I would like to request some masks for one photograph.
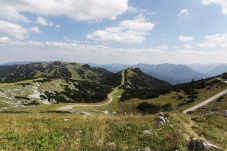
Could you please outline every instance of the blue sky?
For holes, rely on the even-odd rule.
[[[50,0],[46,1],[32,0],[0,0],[0,63],[19,61],[53,61],[60,60],[72,62],[108,64],[113,63],[129,64],[144,63],[150,64],[171,63],[177,64],[210,63],[227,63],[227,0],[123,0],[84,0],[79,2],[74,0]]]

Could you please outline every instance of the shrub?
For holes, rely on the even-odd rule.
[[[142,113],[147,114],[153,114],[157,113],[161,111],[168,111],[172,110],[172,105],[170,103],[166,104],[162,105],[164,106],[155,105],[150,103],[144,102],[140,103],[137,107],[137,109],[141,111]]]

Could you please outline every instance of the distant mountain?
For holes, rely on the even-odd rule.
[[[172,84],[184,83],[191,82],[193,79],[196,80],[203,78],[215,76],[226,72],[225,67],[221,66],[217,66],[220,64],[193,64],[189,67],[185,65],[163,64],[156,65],[142,64],[133,65],[115,64],[102,65],[98,64],[91,64],[87,65],[75,63],[69,63],[61,61],[51,62],[31,62],[33,63],[27,62],[14,62],[5,64],[0,67],[1,72],[0,73],[0,78],[7,80],[11,80],[42,77],[48,76],[61,78],[82,79],[87,79],[99,81],[105,81],[106,78],[110,79],[109,75],[110,76],[114,76],[113,73],[118,73],[130,67],[135,68],[140,68],[142,72],[143,72],[155,78],[163,80],[168,82]],[[116,87],[118,83],[119,85],[119,80],[117,78],[113,82]],[[210,70],[212,70],[206,74],[201,74]],[[107,83],[111,84],[110,81],[112,80],[107,80]],[[216,68],[213,70],[211,69]]]
[[[85,79],[95,81],[99,81],[114,73],[112,73],[102,68],[93,68],[88,65],[82,65],[77,63],[73,63],[63,62],[57,61],[59,62],[45,63],[38,63],[26,64],[16,65],[10,66],[0,71],[0,78],[4,81],[15,81],[19,80],[35,78],[44,77],[66,78],[73,79]]]
[[[215,68],[223,64],[219,63],[214,63],[212,64],[188,64],[187,66],[198,72],[206,75],[206,74]]]
[[[145,73],[156,78],[166,81],[172,84],[184,83],[192,81],[194,78],[194,80],[198,80],[204,77],[204,75],[200,73],[195,71],[187,66],[183,65],[165,64],[154,65],[142,64],[138,64],[132,67],[134,67],[140,68],[144,73]]]
[[[109,64],[105,65],[97,64],[93,64],[89,63],[90,66],[93,67],[98,67],[103,68],[111,72],[116,73],[121,71],[132,66],[129,65],[119,64]]]
[[[223,73],[227,72],[227,64],[223,64],[223,65],[218,66],[206,74],[207,77],[211,77],[223,74]]]
[[[2,70],[8,67],[9,66],[1,66],[0,64],[0,70]]]
[[[12,62],[1,64],[0,66],[6,66],[19,65],[25,64],[38,63],[38,61],[26,61],[22,62],[18,61],[16,62]]]

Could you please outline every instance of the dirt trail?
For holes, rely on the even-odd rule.
[[[208,99],[198,104],[183,111],[184,115],[185,114],[191,111],[194,111],[199,108],[206,105],[211,102],[217,99],[225,94],[227,94],[227,89],[223,91]]]
[[[184,121],[185,120],[180,119],[182,118],[180,117],[179,116],[175,114],[171,114],[172,116],[183,124],[185,128],[191,135],[192,136],[187,135],[188,134],[184,134],[186,139],[189,140],[190,140],[190,137],[200,138],[204,140],[206,139],[199,137],[197,133],[192,129],[192,126],[196,125],[195,124],[195,122],[190,119],[189,118],[189,123]]]
[[[114,88],[116,89],[113,91],[108,95],[109,101],[101,104],[78,104],[65,106],[58,109],[58,110],[65,111],[73,110],[74,107],[93,107],[97,106],[95,107],[100,106],[105,106],[111,103],[113,99],[112,95],[118,92],[118,88]]]
[[[66,111],[70,111],[75,110],[72,108],[77,107],[94,107],[101,106],[105,106],[109,104],[113,101],[113,99],[112,95],[118,92],[118,87],[122,86],[122,84],[123,86],[125,81],[124,74],[124,69],[121,74],[122,76],[122,80],[120,86],[116,87],[109,95],[108,93],[108,97],[109,101],[101,104],[79,104],[69,105],[62,107],[56,110]]]

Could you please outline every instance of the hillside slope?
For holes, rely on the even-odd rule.
[[[159,88],[170,85],[169,83],[150,76],[144,73],[138,68],[129,68],[114,74],[110,76],[105,80],[101,83],[103,84],[113,86],[115,87],[121,85],[122,78],[124,78],[124,83],[122,86],[122,88],[127,89],[154,89]],[[122,72],[123,74],[124,77],[122,77]]]
[[[55,62],[51,63],[36,63],[28,64],[16,65],[8,67],[0,71],[0,80],[5,81],[16,81],[26,79],[38,78],[43,77],[65,78],[74,79],[83,79],[95,81],[101,81],[99,80],[104,79],[108,76],[112,74],[112,73],[104,69],[100,68],[93,68],[88,65],[83,65],[76,63],[58,62]]]
[[[171,85],[169,83],[150,76],[144,73],[138,68],[129,68],[125,70],[124,71],[124,75],[125,81],[123,87],[130,89],[140,89],[151,88],[155,89],[165,87],[163,86],[167,86]]]

